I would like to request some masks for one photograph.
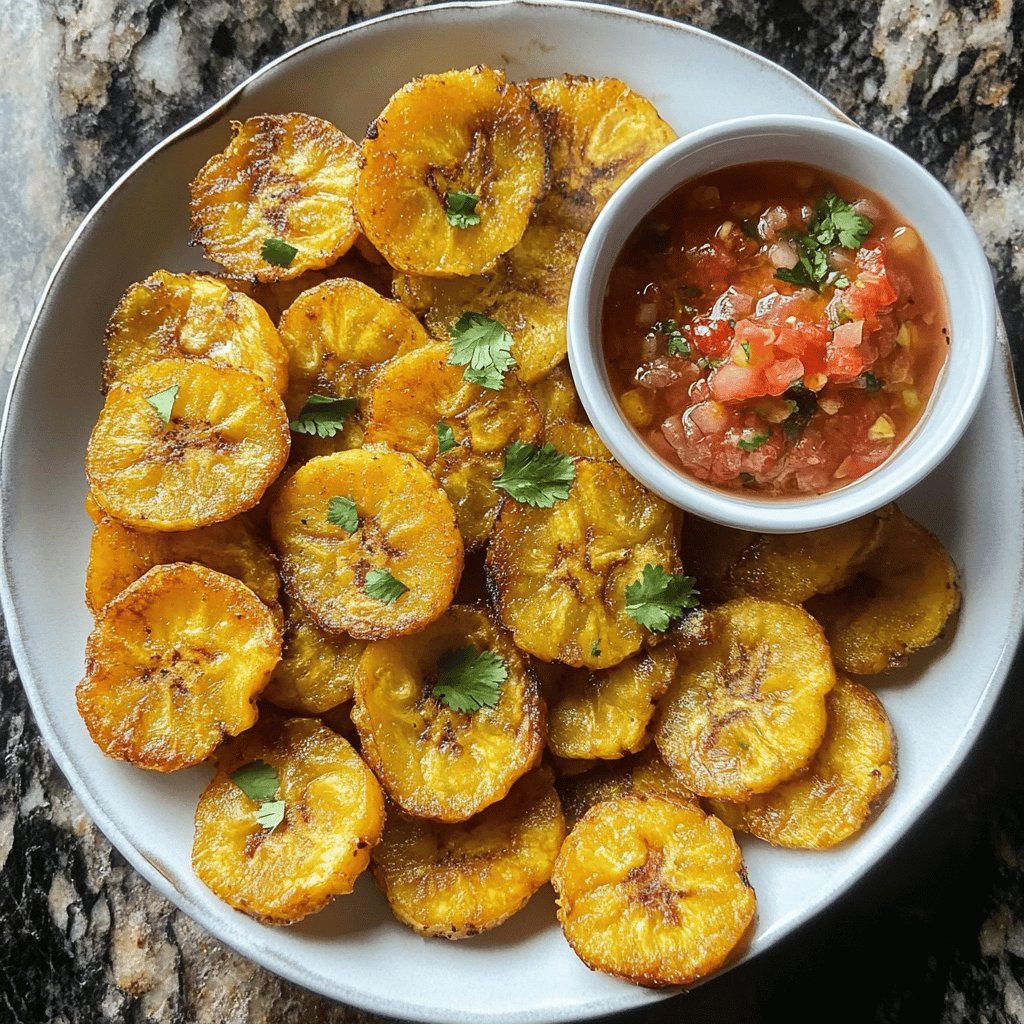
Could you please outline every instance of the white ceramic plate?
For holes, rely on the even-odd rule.
[[[104,322],[125,287],[159,267],[185,271],[202,263],[187,245],[187,184],[201,164],[228,141],[228,121],[264,111],[302,110],[328,118],[358,138],[394,89],[416,74],[482,63],[504,66],[515,79],[572,72],[621,77],[652,100],[680,133],[728,117],[770,112],[839,117],[838,111],[783,70],[727,43],[682,25],[605,7],[548,3],[494,2],[420,9],[354,26],[306,45],[268,66],[202,117],[161,144],[118,182],[83,223],[53,273],[16,369],[2,436],[3,605],[24,684],[48,747],[94,819],[120,851],[154,886],[226,944],[301,985],[348,1003],[398,1017],[440,1022],[553,1021],[592,1017],[643,1004],[660,996],[588,971],[566,946],[555,923],[552,893],[545,888],[514,920],[491,934],[455,944],[420,939],[394,922],[369,877],[327,911],[289,930],[262,927],[213,898],[194,878],[189,863],[193,808],[209,774],[203,767],[164,777],[106,759],[90,741],[72,700],[91,620],[81,598],[91,524],[84,513],[83,450],[102,401],[98,389]],[[854,842],[822,855],[781,851],[753,841],[744,845],[760,919],[747,958],[762,952],[827,905],[885,853],[940,791],[975,739],[1005,677],[1022,619],[1022,436],[1004,337],[986,401],[959,449],[903,504],[941,536],[964,573],[964,608],[952,641],[882,684],[881,693],[901,742],[899,784],[884,814]]]

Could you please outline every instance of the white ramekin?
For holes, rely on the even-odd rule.
[[[758,116],[725,121],[682,137],[648,161],[620,187],[597,219],[584,244],[572,284],[568,315],[569,358],[576,386],[591,422],[619,462],[642,483],[676,506],[725,525],[763,532],[798,532],[839,524],[883,506],[919,482],[946,456],[964,432],[980,400],[989,375],[995,344],[996,305],[989,264],[968,220],[945,188],[918,164],[895,147],[854,126],[823,119],[795,116]],[[642,218],[680,185],[718,169],[759,161],[787,161],[806,164],[850,178],[885,198],[918,233],[932,256],[943,283],[948,307],[951,340],[947,359],[925,411],[911,433],[883,464],[858,479],[822,495],[777,497],[727,491],[698,480],[654,454],[622,413],[611,388],[602,351],[602,308],[610,272],[627,239]]]

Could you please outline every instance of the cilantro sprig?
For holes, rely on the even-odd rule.
[[[431,691],[432,695],[456,712],[470,714],[484,707],[494,708],[499,702],[502,683],[507,679],[508,673],[507,665],[501,656],[490,650],[478,650],[472,644],[446,653],[439,661],[437,680]]]
[[[285,819],[286,803],[279,798],[280,781],[276,769],[262,760],[257,759],[240,767],[229,775],[229,779],[251,800],[258,804],[255,816],[258,823],[271,832]]]
[[[354,533],[358,530],[360,522],[355,502],[350,496],[336,496],[331,498],[328,504],[327,518],[328,522],[345,530],[349,533]]]
[[[480,200],[479,196],[469,192],[455,191],[446,193],[446,214],[448,223],[453,227],[463,229],[469,228],[480,224],[482,218],[476,211],[476,207]]]
[[[436,424],[436,432],[438,443],[438,454],[444,454],[456,447],[456,441],[452,427],[440,420]]]
[[[267,262],[280,267],[289,267],[298,252],[297,248],[278,238],[266,238],[263,243],[261,251],[262,258]]]
[[[408,591],[409,587],[385,569],[374,569],[367,573],[364,585],[364,591],[367,595],[380,601],[385,604],[390,605]]]
[[[696,580],[691,576],[667,573],[663,567],[648,563],[644,567],[640,578],[626,587],[625,593],[627,614],[644,627],[654,632],[665,632],[672,619],[680,617],[685,610],[697,607],[699,603],[699,591],[695,588]]]
[[[750,452],[755,451],[771,438],[770,432],[755,432],[740,438],[737,442],[737,447],[743,451]]]
[[[491,390],[501,390],[505,374],[517,364],[509,351],[514,337],[502,323],[478,312],[466,311],[458,319],[450,330],[452,350],[449,360],[450,364],[466,366],[463,379]]]
[[[289,425],[292,432],[328,438],[335,436],[343,427],[346,419],[354,410],[357,400],[353,397],[339,398],[311,393],[297,417]]]
[[[663,334],[667,340],[667,349],[669,354],[687,357],[691,356],[691,347],[682,334],[677,322],[672,318],[656,322],[653,326],[654,331]]]
[[[516,501],[540,508],[551,508],[556,501],[565,500],[576,475],[575,465],[570,457],[560,452],[549,442],[540,447],[525,442],[514,442],[506,448],[503,472],[494,481],[495,487],[503,491]]]
[[[152,395],[146,397],[146,401],[153,407],[165,425],[169,423],[172,415],[173,407],[181,387],[175,384]]]

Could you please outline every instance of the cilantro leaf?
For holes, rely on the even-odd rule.
[[[494,486],[506,492],[515,501],[540,508],[550,508],[557,501],[566,499],[576,475],[575,465],[570,457],[559,452],[549,442],[540,447],[525,442],[514,442],[505,449],[504,467],[500,476],[495,479]]]
[[[281,800],[263,802],[256,812],[255,816],[258,823],[271,832],[284,820],[286,807],[285,801]]]
[[[742,450],[748,452],[756,451],[763,444],[770,439],[771,433],[756,432],[752,436],[741,438],[737,443],[737,447]]]
[[[846,249],[857,250],[872,229],[873,225],[870,219],[854,210],[851,206],[830,190],[819,202],[816,207],[816,218],[808,230],[808,234],[814,237],[821,246],[829,246],[837,243]]]
[[[882,382],[875,374],[870,371],[865,371],[860,375],[860,379],[867,393],[872,394],[877,393],[883,386]]]
[[[451,450],[456,447],[456,443],[453,430],[449,425],[440,420],[436,423],[436,431],[438,442],[438,455],[443,454]]]
[[[267,262],[280,267],[289,267],[298,252],[297,248],[277,238],[266,238],[263,243],[261,251],[262,258]]]
[[[166,426],[170,421],[174,403],[181,387],[176,384],[147,397],[146,400],[158,414]]]
[[[517,365],[509,352],[514,338],[503,324],[480,313],[465,311],[451,328],[450,335],[452,350],[449,360],[452,365],[465,365],[464,379],[491,390],[500,390],[503,385],[505,373]]]
[[[595,639],[592,644],[590,654],[591,657],[600,657],[601,653],[600,641]]]
[[[476,647],[470,645],[447,653],[440,659],[438,677],[431,694],[455,712],[471,714],[483,707],[493,708],[499,703],[501,683],[506,680],[508,673],[506,664],[501,656],[490,650],[478,651]]]
[[[292,431],[299,434],[307,434],[327,438],[335,436],[343,427],[346,418],[355,408],[357,400],[353,397],[337,398],[330,396],[311,394],[296,419],[290,422],[289,426]]]
[[[653,329],[657,332],[664,334],[667,339],[667,347],[669,354],[685,357],[690,357],[691,349],[688,342],[683,336],[676,321],[672,319],[667,319],[654,324]]]
[[[448,223],[454,227],[464,229],[478,225],[481,221],[480,215],[476,211],[476,206],[481,197],[472,193],[457,191],[446,193],[446,212]]]
[[[364,592],[369,596],[389,605],[393,603],[409,589],[405,584],[390,574],[387,570],[375,569],[367,573],[364,586]]]
[[[793,284],[818,290],[828,277],[830,272],[826,254],[821,248],[816,247],[812,238],[806,236],[795,239],[798,255],[798,263],[792,268],[777,268],[774,277]]]
[[[258,759],[241,766],[229,775],[230,780],[250,799],[261,803],[273,800],[277,793],[279,786],[279,777],[275,768],[262,760]]]
[[[345,496],[337,496],[331,498],[328,504],[327,518],[328,522],[345,530],[350,534],[355,532],[359,528],[360,522],[355,503],[352,498]]]
[[[672,619],[681,616],[684,610],[699,606],[699,592],[695,588],[695,578],[684,575],[667,573],[663,567],[648,563],[644,566],[641,578],[628,585],[625,592],[626,603],[625,610],[639,624],[654,632],[664,632]]]

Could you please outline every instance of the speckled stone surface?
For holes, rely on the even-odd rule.
[[[0,319],[0,391],[46,275],[71,232],[92,203],[146,149],[268,60],[312,35],[407,4],[316,0],[12,0],[0,6],[0,236],[5,240],[0,279],[6,315]],[[644,1020],[737,1022],[822,1020],[885,1024],[1006,1024],[1024,1021],[1024,697],[1012,684],[991,726],[954,786],[886,862],[829,913],[752,965],[647,1014]],[[151,890],[93,827],[41,745],[5,644],[0,659],[0,1024],[156,1024],[335,1024],[379,1019],[324,1001],[275,978],[213,941]],[[774,0],[634,0],[628,5],[692,22],[770,57],[799,75],[864,125],[921,159],[960,199],[987,247],[1019,369],[1024,361],[1024,219],[1024,2],[990,0],[954,4],[938,0]]]

